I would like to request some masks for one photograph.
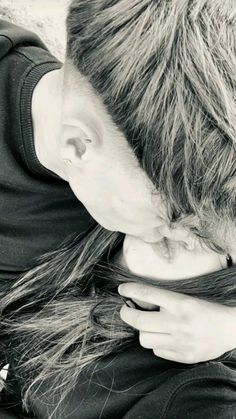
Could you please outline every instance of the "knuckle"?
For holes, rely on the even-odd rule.
[[[197,341],[194,340],[191,334],[192,333],[184,333],[180,335],[176,339],[176,347],[187,354],[192,354],[195,352],[197,344]]]
[[[187,300],[183,300],[180,305],[180,313],[185,316],[187,316],[191,313],[192,309],[191,303]]]
[[[146,297],[145,298],[150,296],[150,289],[148,287],[144,287],[140,286],[139,292],[142,297]]]
[[[179,335],[176,339],[176,346],[178,349],[182,349],[186,347],[186,339],[184,335],[183,334]]]
[[[182,325],[181,326],[181,331],[179,335],[179,338],[182,340],[184,340],[183,343],[188,344],[193,337],[193,332],[192,323],[191,319],[185,319]]]
[[[178,317],[181,313],[181,303],[178,303],[173,301],[171,304],[171,312]]]
[[[192,317],[195,312],[197,303],[192,299],[187,298],[182,300],[180,307],[180,313],[186,317],[187,318],[191,316]]]

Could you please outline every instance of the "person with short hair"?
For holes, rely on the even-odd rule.
[[[6,361],[10,363],[9,377],[3,400],[23,406],[25,414],[45,419],[140,418],[167,419],[232,418],[236,411],[235,349],[236,345],[235,271],[235,177],[236,171],[235,92],[236,84],[235,59],[236,9],[231,0],[164,1],[144,0],[73,0],[69,9],[67,21],[67,57],[63,66],[55,60],[34,35],[2,22],[0,34],[2,57],[0,63],[2,102],[1,134],[3,202],[1,235],[3,254],[1,285],[1,341]],[[11,394],[10,387],[19,388]]]

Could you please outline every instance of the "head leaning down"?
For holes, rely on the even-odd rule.
[[[97,220],[107,229],[120,231],[150,241],[154,239],[156,229],[164,222],[183,226],[202,238],[206,245],[221,253],[232,253],[235,233],[236,119],[236,107],[235,0],[73,0],[67,21],[68,38],[67,57],[64,74],[64,104],[61,155],[73,163],[67,167],[67,177],[75,193]],[[58,392],[66,396],[76,385],[79,372],[106,354],[113,353],[134,334],[115,313],[122,302],[117,293],[117,284],[129,280],[148,283],[148,279],[142,275],[138,277],[107,263],[107,257],[120,235],[98,227],[82,241],[78,238],[47,257],[40,266],[27,273],[18,286],[7,291],[7,297],[1,302],[3,315],[9,316],[0,334],[6,341],[6,353],[10,352],[9,359],[15,358],[12,334],[17,345],[17,354],[22,354],[19,362],[25,382],[24,400],[29,399],[34,384],[37,391],[45,388],[44,381],[52,382],[45,400],[57,400]],[[157,270],[161,279],[149,282],[163,288],[235,306],[235,267],[195,278],[163,282],[160,263]],[[61,397],[56,414],[60,418]],[[22,296],[26,296],[26,305],[22,308]],[[32,372],[37,376],[32,385]],[[91,299],[91,289],[96,293]],[[16,310],[18,302],[22,310]]]
[[[208,246],[217,251],[231,252],[235,236],[236,117],[235,95],[236,83],[235,31],[231,27],[236,18],[232,1],[202,0],[197,1],[177,0],[168,1],[138,0],[73,0],[67,20],[68,42],[64,78],[63,134],[61,144],[61,156],[72,161],[67,174],[71,187],[97,221],[107,229],[120,231],[152,242],[158,227],[167,221],[172,225],[181,225],[203,239]]]

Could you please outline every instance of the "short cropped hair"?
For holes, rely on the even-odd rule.
[[[139,159],[141,165],[166,200],[171,222],[181,222],[207,241],[208,245],[216,249],[226,249],[235,234],[236,196],[236,26],[236,9],[233,0],[167,0],[74,0],[70,7],[67,22],[67,58],[71,60],[76,68],[87,78],[101,98],[114,121],[122,131]]]

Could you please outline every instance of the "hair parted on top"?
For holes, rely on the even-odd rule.
[[[217,249],[227,248],[227,243],[232,242],[232,235],[236,210],[236,10],[235,0],[160,0],[74,0],[71,4],[67,21],[68,40],[67,45],[67,56],[81,73],[86,76],[103,101],[114,121],[122,131],[137,155],[141,165],[166,200],[170,216],[170,221],[180,221],[206,240],[208,245]],[[224,236],[226,243],[221,243]]]

